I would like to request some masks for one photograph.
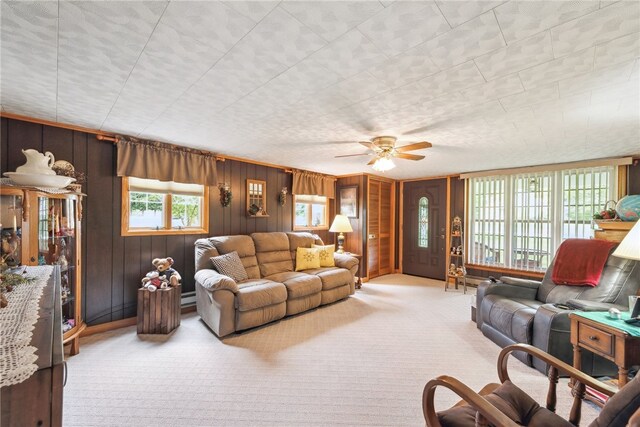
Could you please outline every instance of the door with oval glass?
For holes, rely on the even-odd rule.
[[[446,179],[405,182],[403,188],[403,224],[402,263],[403,273],[413,275],[443,280],[445,279],[446,265],[446,221],[447,183]]]

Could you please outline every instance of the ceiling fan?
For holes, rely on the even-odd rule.
[[[379,136],[371,139],[371,141],[359,141],[359,143],[372,151],[364,153],[357,154],[334,156],[338,158],[344,157],[363,156],[361,155],[376,156],[367,164],[372,166],[374,170],[382,172],[392,169],[395,165],[392,160],[393,157],[415,161],[424,159],[425,155],[418,155],[405,153],[408,151],[423,149],[432,147],[431,143],[424,141],[403,146],[396,147],[397,138],[392,136]]]

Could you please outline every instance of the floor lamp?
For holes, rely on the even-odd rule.
[[[337,239],[338,244],[338,248],[337,253],[344,253],[343,244],[344,246],[345,237],[343,233],[348,232],[352,232],[353,230],[351,226],[350,221],[348,217],[344,215],[336,215],[331,226],[329,230],[331,232],[339,232]]]

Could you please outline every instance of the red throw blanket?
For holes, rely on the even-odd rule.
[[[552,281],[558,285],[586,285],[595,287],[599,282],[604,266],[612,249],[618,243],[603,240],[589,239],[567,239],[560,246],[555,257],[554,266],[552,274]]]

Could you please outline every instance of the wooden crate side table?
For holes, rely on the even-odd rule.
[[[573,365],[576,369],[581,369],[581,351],[584,349],[601,356],[615,363],[618,367],[618,384],[620,388],[627,384],[629,368],[634,365],[640,364],[640,337],[634,337],[620,329],[571,313],[569,315],[571,322],[571,342],[574,348]]]
[[[163,289],[159,289],[154,292],[143,289],[138,289],[137,322],[137,334],[167,334],[171,332],[180,325],[181,305],[181,285],[176,286]]]

